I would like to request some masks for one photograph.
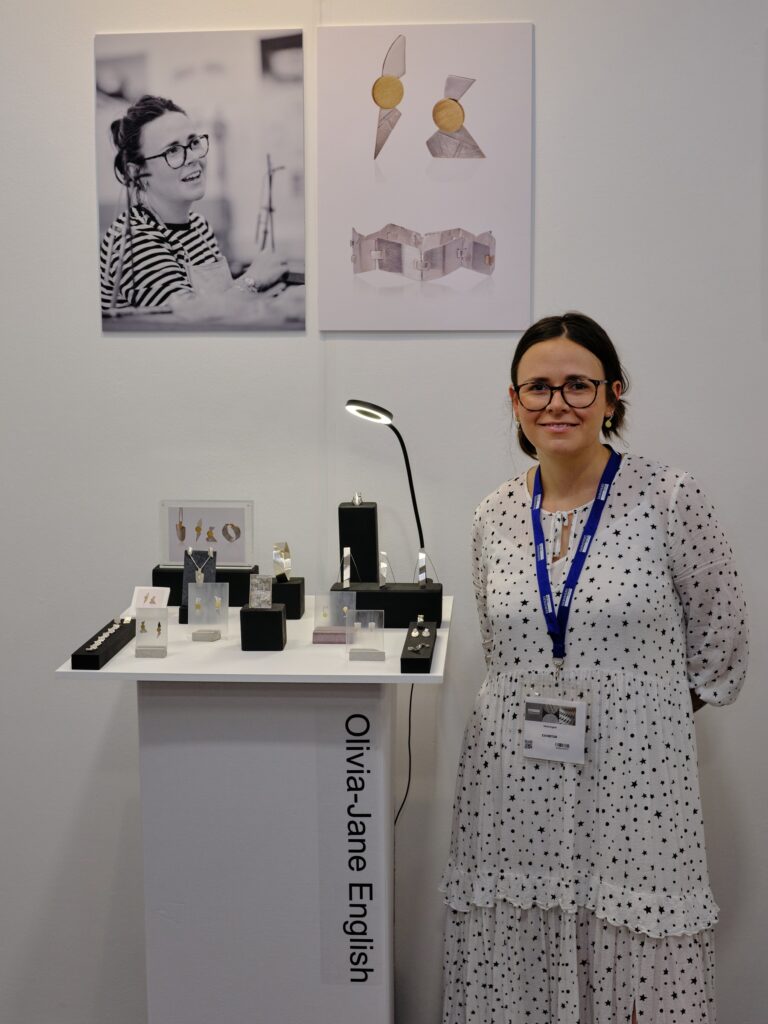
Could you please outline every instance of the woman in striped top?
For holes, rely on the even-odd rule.
[[[236,286],[241,291],[258,291],[276,281],[286,268],[271,259],[251,267],[235,286],[228,265],[205,218],[190,207],[205,194],[208,135],[198,134],[185,111],[172,101],[158,96],[144,96],[110,126],[116,151],[114,162],[115,175],[128,191],[128,208],[114,221],[102,239],[100,255],[102,314],[111,315],[132,309],[147,311],[173,311],[193,299],[224,293]]]

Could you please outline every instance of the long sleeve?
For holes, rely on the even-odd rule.
[[[490,658],[493,641],[492,632],[487,609],[487,565],[483,545],[483,521],[479,506],[474,515],[472,530],[472,578],[479,619],[482,643],[486,665],[490,666]]]
[[[669,555],[675,588],[682,602],[686,627],[687,670],[690,685],[704,702],[715,705],[731,704],[737,697],[745,678],[748,654],[747,618],[742,590],[729,544],[709,502],[695,481],[685,473],[678,481],[671,496],[668,520]]]

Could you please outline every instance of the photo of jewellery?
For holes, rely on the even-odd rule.
[[[381,76],[374,82],[371,90],[374,103],[379,107],[374,154],[375,161],[402,115],[397,108],[404,95],[404,89],[401,79],[405,74],[406,69],[405,60],[406,41],[404,35],[398,35],[388,49],[383,63]]]
[[[484,159],[485,155],[472,136],[464,126],[465,114],[464,108],[459,101],[474,83],[476,79],[453,75],[449,75],[445,81],[444,97],[435,104],[432,113],[433,120],[438,129],[426,142],[427,147],[434,158]]]
[[[180,543],[184,542],[186,535],[186,528],[183,522],[183,509],[179,508],[178,520],[176,524],[176,534]]]

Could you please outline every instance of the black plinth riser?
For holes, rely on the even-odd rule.
[[[241,649],[245,651],[276,651],[283,650],[286,644],[287,635],[286,628],[286,608],[284,604],[274,604],[269,608],[251,608],[247,606],[241,608],[240,613],[241,639]]]
[[[341,564],[344,548],[349,546],[351,553],[351,579],[354,583],[363,581],[377,583],[379,579],[379,559],[377,513],[377,506],[375,502],[363,502],[358,505],[349,502],[339,503],[338,512],[339,538],[339,564]]]
[[[403,628],[416,621],[421,614],[426,621],[435,622],[439,627],[442,623],[442,604],[443,588],[441,583],[428,582],[422,586],[416,583],[390,584],[382,586],[370,583],[352,583],[348,589],[356,594],[356,606],[359,610],[382,609],[385,614],[385,628]],[[342,583],[334,583],[331,590],[338,591],[343,589]]]
[[[303,577],[293,577],[287,580],[272,579],[272,604],[284,604],[286,609],[286,618],[290,620],[302,619],[305,609],[305,581]]]
[[[248,603],[250,587],[250,574],[258,574],[260,568],[256,565],[251,568],[237,567],[217,567],[215,582],[229,583],[229,601],[231,607]],[[152,571],[152,586],[170,587],[171,592],[168,605],[175,606],[181,604],[183,567],[179,566],[167,567],[156,565]]]

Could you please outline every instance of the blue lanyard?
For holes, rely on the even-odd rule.
[[[613,483],[621,461],[621,455],[611,448],[611,454],[599,483],[594,501],[566,579],[565,586],[556,613],[554,606],[554,599],[548,569],[545,542],[541,519],[542,488],[540,467],[537,468],[534,480],[531,513],[536,559],[537,578],[542,608],[553,647],[553,656],[559,668],[565,656],[565,640],[572,599]]]

